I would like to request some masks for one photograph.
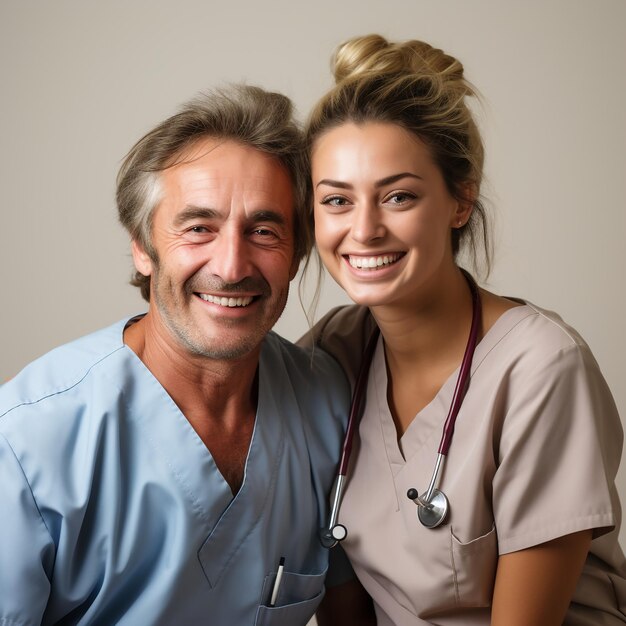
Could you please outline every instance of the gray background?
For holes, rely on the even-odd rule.
[[[557,311],[588,340],[626,418],[624,295],[626,257],[624,196],[626,133],[626,3],[622,0],[499,0],[341,0],[240,2],[115,0],[105,2],[0,0],[0,107],[2,226],[0,230],[1,340],[0,381],[12,376],[29,361],[58,344],[144,309],[143,301],[127,283],[131,268],[127,236],[117,224],[113,198],[115,174],[123,157],[134,141],[198,91],[227,82],[242,81],[282,91],[293,98],[302,118],[330,83],[329,56],[338,43],[352,35],[378,32],[393,39],[422,38],[459,57],[486,101],[479,115],[487,148],[487,183],[484,188],[496,219],[497,263],[486,286],[501,294],[518,296]],[[308,328],[295,289],[277,330],[293,340]],[[346,297],[327,279],[317,315]],[[626,472],[619,477],[622,496],[626,495]]]

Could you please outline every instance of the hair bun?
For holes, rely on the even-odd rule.
[[[338,47],[332,61],[333,74],[337,83],[347,79],[366,74],[407,74],[437,77],[444,80],[463,82],[463,66],[457,59],[426,43],[418,40],[412,40],[400,43],[391,43],[379,35],[374,34],[352,38]]]

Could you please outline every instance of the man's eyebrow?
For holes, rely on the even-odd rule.
[[[265,222],[273,223],[279,225],[284,226],[286,222],[285,216],[281,213],[275,211],[269,210],[260,210],[252,213],[247,217],[248,221],[252,223]]]
[[[413,178],[419,180],[424,180],[421,176],[408,172],[402,172],[384,178],[377,181],[373,185],[378,188],[385,186],[407,177]],[[350,184],[345,182],[329,179],[322,179],[316,184],[316,188],[322,185],[351,190],[354,187]]]
[[[197,219],[214,219],[220,216],[220,214],[217,210],[206,207],[201,207],[192,205],[188,205],[185,209],[180,212],[175,218],[174,223],[175,226],[181,226],[189,221]]]
[[[179,227],[190,221],[199,219],[204,220],[214,220],[222,217],[221,212],[212,208],[189,205],[174,218],[174,225]],[[250,213],[245,219],[250,223],[254,223],[267,222],[282,226],[286,225],[286,219],[284,215],[272,210],[263,209]]]

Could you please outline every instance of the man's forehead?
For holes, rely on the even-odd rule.
[[[289,171],[277,158],[251,146],[231,140],[220,140],[213,138],[205,138],[196,142],[181,154],[174,165],[161,172],[168,185],[177,186],[189,193],[196,191],[237,189],[264,192],[274,192],[279,184],[291,186],[292,182]]]
[[[188,171],[181,178],[180,183],[189,193],[193,193],[194,191],[231,189],[232,188],[240,188],[244,190],[267,192],[273,192],[276,188],[277,176],[270,175],[264,176],[245,175],[237,176],[227,175],[205,169],[206,170]]]
[[[171,218],[189,208],[209,211],[216,218],[220,216],[224,218],[239,207],[248,215],[265,212],[283,215],[287,223],[292,221],[294,209],[294,196],[291,179],[288,170],[278,159],[255,148],[232,141],[218,141],[214,139],[205,139],[186,151],[174,165],[161,172],[161,201],[157,208],[158,214],[167,207],[166,212]]]

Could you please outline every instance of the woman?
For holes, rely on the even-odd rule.
[[[339,520],[349,531],[342,544],[362,585],[373,600],[378,624],[579,624],[616,624],[626,622],[626,566],[617,539],[621,513],[614,480],[621,453],[622,429],[612,397],[585,342],[556,315],[526,303],[479,290],[455,261],[466,243],[475,256],[479,239],[488,251],[486,216],[479,198],[483,160],[482,142],[465,100],[474,93],[459,61],[420,41],[393,44],[374,34],[347,41],[335,55],[336,86],[315,107],[308,125],[317,247],[327,270],[359,306],[332,311],[315,327],[316,343],[336,356],[354,381],[365,343],[374,327],[380,330],[369,369],[364,413],[356,435]],[[438,485],[450,502],[442,524],[429,529],[418,521],[415,490],[424,498],[437,458],[438,444],[458,380],[473,320],[477,336],[469,383]],[[319,623],[340,623],[336,617],[353,584],[329,589]]]

